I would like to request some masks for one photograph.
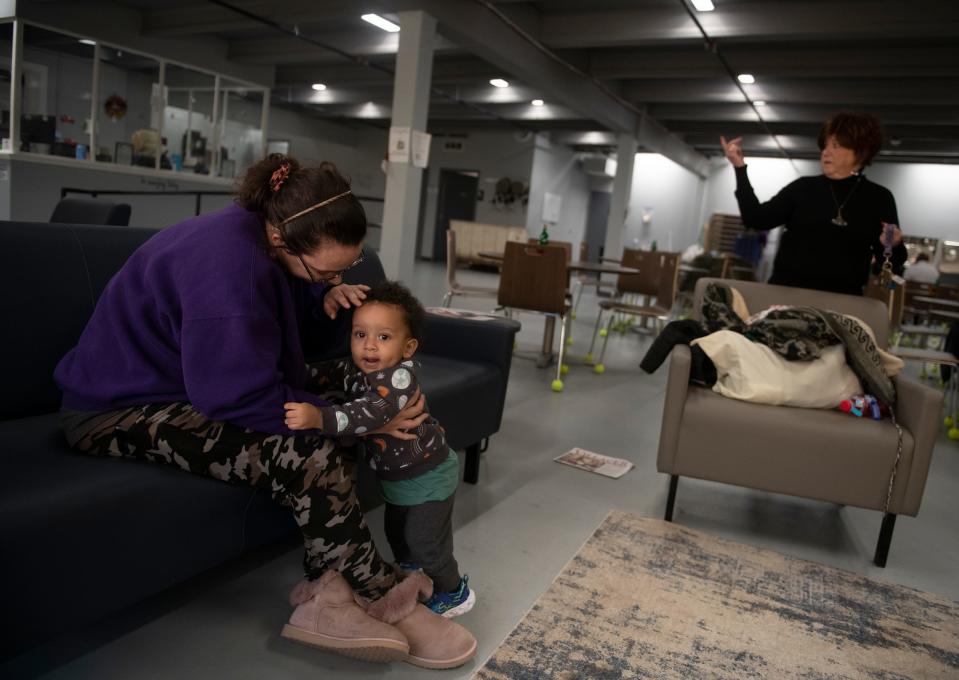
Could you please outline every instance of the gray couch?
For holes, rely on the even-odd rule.
[[[274,504],[266,492],[196,477],[173,469],[126,460],[97,459],[76,454],[67,449],[57,423],[60,395],[51,377],[55,364],[75,344],[103,288],[133,250],[156,232],[143,228],[0,222],[0,287],[3,291],[0,345],[4,378],[0,398],[0,547],[2,558],[0,659],[109,614],[261,546],[295,535],[296,528],[289,511]],[[482,323],[429,315],[423,347],[416,357],[422,362],[421,376],[431,412],[445,425],[451,444],[467,452],[467,478],[476,482],[480,444],[499,429],[509,374],[513,339],[519,324],[506,320]],[[369,281],[383,274],[375,253],[369,252],[363,269],[350,275]],[[346,353],[345,341],[338,346],[310,346],[315,358]],[[366,507],[377,501],[368,473],[359,481]]]
[[[896,514],[916,515],[919,511],[932,452],[940,428],[942,393],[905,376],[896,377],[897,402],[893,408],[904,431],[902,451],[889,506],[885,507],[890,476],[897,453],[897,434],[891,420],[876,421],[852,417],[837,411],[764,405],[726,398],[706,388],[690,385],[691,354],[688,346],[678,345],[671,355],[656,469],[671,476],[665,518],[671,521],[680,475],[885,512],[873,562],[885,567]],[[741,292],[751,314],[775,304],[815,306],[857,316],[872,328],[879,346],[887,347],[889,326],[886,306],[875,299],[741,281],[727,282]],[[696,283],[694,309],[697,319],[706,285],[719,279],[704,278]]]

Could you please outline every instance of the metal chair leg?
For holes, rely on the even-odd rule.
[[[609,337],[615,316],[611,315],[607,324],[606,330],[606,334],[604,338],[598,364],[596,365],[602,364],[606,349]]]
[[[602,318],[603,310],[604,309],[600,308],[598,314],[595,326],[594,331],[588,351],[586,357],[586,362],[591,362],[593,358],[592,355],[597,335],[598,335]]]
[[[574,302],[571,313],[571,317],[575,318],[584,287],[585,286],[582,280],[578,280],[573,283],[577,286]]]
[[[447,308],[450,306],[453,295],[453,291],[449,290],[444,296],[443,301],[441,307]]]
[[[563,381],[561,380],[563,361],[565,357],[566,347],[565,339],[567,334],[568,314],[559,314],[560,326],[560,342],[559,351],[557,359],[557,368],[556,377],[551,385],[552,391],[561,392],[564,387]]]

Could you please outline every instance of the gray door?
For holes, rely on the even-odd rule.
[[[449,228],[449,223],[451,219],[471,221],[475,219],[476,203],[480,173],[473,171],[441,169],[434,236],[433,260],[446,261],[446,232]]]
[[[587,246],[587,262],[599,262],[605,242],[608,218],[611,200],[611,194],[606,192],[592,191],[589,199],[585,235],[585,239]]]

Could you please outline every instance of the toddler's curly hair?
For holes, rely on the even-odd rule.
[[[405,322],[411,337],[418,341],[422,340],[425,312],[424,307],[408,288],[396,281],[385,281],[374,285],[367,291],[364,304],[374,302],[396,306],[403,312]]]

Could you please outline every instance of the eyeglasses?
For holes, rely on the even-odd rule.
[[[301,254],[296,254],[312,284],[326,282],[341,277],[347,271],[355,267],[364,261],[362,252],[359,257],[347,267],[341,270],[332,272],[316,270],[318,276],[314,276],[313,269],[306,263]]]

